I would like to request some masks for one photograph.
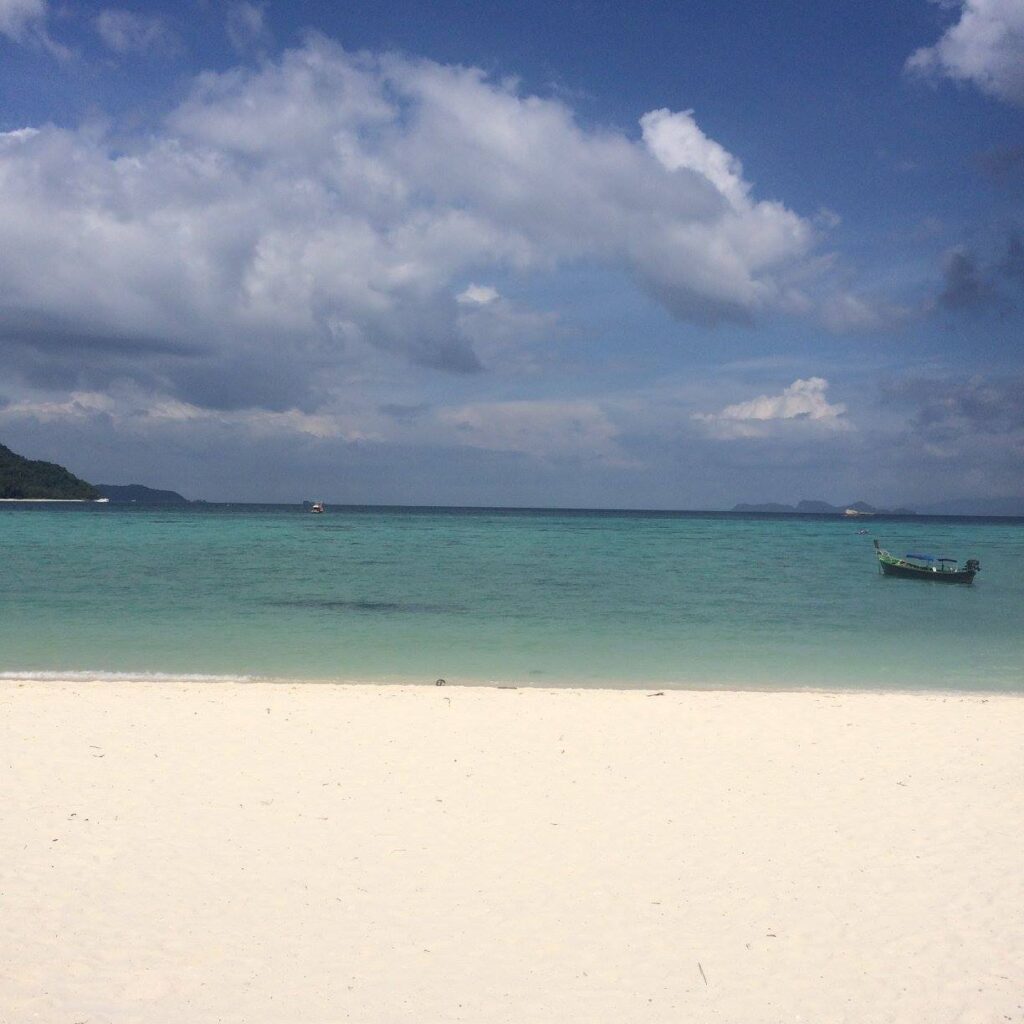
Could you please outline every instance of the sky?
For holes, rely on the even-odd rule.
[[[209,500],[451,505],[715,509],[741,502],[817,500],[925,507],[954,500],[1024,497],[1024,0],[787,0],[495,2],[383,0],[367,3],[183,0],[111,6],[55,0],[0,0],[0,442],[29,457],[58,461],[93,483],[142,483]]]

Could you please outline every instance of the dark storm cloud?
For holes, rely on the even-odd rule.
[[[450,338],[445,340],[413,349],[411,355],[414,362],[427,368],[459,373],[474,373],[482,370],[482,364],[470,345],[461,339]]]
[[[914,430],[929,438],[944,439],[963,437],[970,434],[998,435],[1002,437],[1024,431],[1024,376],[1001,380],[988,380],[976,377],[965,380],[950,380],[912,379],[888,384],[882,389],[885,405],[905,408],[910,413],[909,420]]]
[[[325,396],[311,377],[309,365],[291,358],[286,347],[276,351],[272,349],[249,353],[217,353],[204,358],[166,368],[166,389],[173,396],[202,408],[213,410],[228,411],[255,407],[273,411],[281,411],[292,408],[307,411],[315,407]]]
[[[399,403],[385,403],[377,406],[381,413],[398,421],[405,422],[412,421],[419,418],[431,410],[430,403],[403,404]]]
[[[960,250],[948,253],[943,270],[943,287],[939,297],[939,303],[945,308],[951,310],[976,309],[988,305],[997,298],[997,293],[983,275],[976,256],[972,253]]]
[[[1024,241],[1019,233],[1014,233],[1009,239],[1005,253],[998,265],[999,271],[1009,280],[1024,287]]]
[[[876,453],[873,473],[886,483],[895,501],[915,507],[963,499],[967,508],[971,500],[986,496],[1007,498],[1024,495],[1024,377],[915,378],[889,382],[882,388],[880,403],[889,421],[893,413],[902,426],[886,426],[864,434],[868,447]]]
[[[0,309],[0,370],[19,376],[28,384],[43,389],[105,388],[115,379],[130,378],[141,384],[156,388],[165,386],[169,367],[193,359],[201,350],[195,343],[109,330],[100,325],[76,324],[61,316],[47,313]]]
[[[754,316],[751,310],[740,303],[728,300],[716,301],[689,289],[658,279],[657,275],[653,273],[638,280],[639,286],[674,316],[682,320],[690,320],[703,326],[712,327],[721,324],[732,324],[750,327],[754,322]]]
[[[0,307],[0,344],[18,344],[56,353],[74,354],[86,357],[93,352],[103,356],[130,355],[145,358],[155,356],[192,356],[203,350],[198,343],[171,339],[134,332],[116,331],[99,324],[92,325],[50,312]]]
[[[114,381],[128,381],[208,409],[229,410],[255,406],[277,411],[288,408],[308,408],[324,397],[311,376],[311,360],[294,358],[299,346],[295,338],[267,338],[255,332],[244,344],[242,338],[225,347],[223,338],[202,341],[163,338],[145,334],[105,330],[102,325],[74,324],[69,318],[42,312],[0,310],[0,365],[20,375],[29,385],[47,390],[78,389],[107,390]]]
[[[1001,240],[987,257],[972,250],[961,248],[947,253],[943,268],[943,285],[938,297],[938,304],[949,311],[968,312],[992,311],[1006,312],[1019,307],[1024,297],[1024,242],[1019,231],[1012,229],[1003,235]]]

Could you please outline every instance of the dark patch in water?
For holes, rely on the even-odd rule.
[[[394,602],[307,598],[295,598],[268,602],[273,606],[341,611],[400,613],[448,613],[462,610],[452,606]]]

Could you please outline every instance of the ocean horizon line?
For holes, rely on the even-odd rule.
[[[858,524],[861,529],[869,525],[866,520],[906,520],[923,519],[956,521],[973,520],[1024,522],[1024,515],[965,513],[880,511],[853,517],[841,512],[778,510],[765,511],[712,508],[628,507],[508,505],[365,503],[335,501],[322,499],[327,511],[383,511],[435,513],[439,512],[508,514],[523,513],[556,515],[641,516],[729,516],[741,518],[788,518],[804,520],[837,520]],[[30,505],[34,504],[100,506],[111,509],[131,508],[187,511],[200,507],[218,507],[302,510],[315,499],[302,499],[290,502],[280,501],[186,499],[186,504],[172,502],[122,501],[75,499],[20,498],[16,499],[0,499],[0,503],[11,505]]]

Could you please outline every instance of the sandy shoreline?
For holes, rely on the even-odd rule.
[[[0,814],[0,1021],[188,1022],[607,1021],[1024,1021],[1024,769],[1024,697],[1000,695],[671,691],[655,698],[638,691],[292,685],[267,683],[19,681],[0,679],[0,739],[5,777]]]

